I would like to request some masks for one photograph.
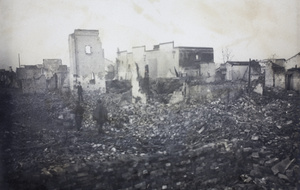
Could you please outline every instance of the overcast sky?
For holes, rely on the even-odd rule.
[[[250,59],[263,59],[268,58],[275,54],[279,58],[288,58],[300,52],[300,17],[299,13],[300,7],[299,0],[177,0],[0,0],[0,69],[12,64],[14,71],[18,64],[18,53],[20,53],[21,64],[26,65],[41,64],[43,59],[52,59],[57,58],[62,59],[63,63],[69,66],[68,34],[74,33],[74,29],[97,29],[104,49],[106,58],[115,61],[117,49],[131,51],[132,46],[146,45],[146,49],[152,49],[155,44],[172,41],[178,46],[214,47],[215,62],[222,62],[222,48],[228,47],[234,56],[233,60],[246,61]]]

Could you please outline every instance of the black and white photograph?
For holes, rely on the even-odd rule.
[[[0,0],[0,190],[221,190],[296,190],[300,188],[300,1],[294,0],[88,0]]]

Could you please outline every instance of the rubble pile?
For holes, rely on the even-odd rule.
[[[273,189],[299,188],[299,115],[300,111],[298,94],[291,92],[275,92],[276,96],[271,97],[254,94],[244,94],[230,104],[220,101],[216,101],[204,104],[165,104],[152,100],[151,104],[133,104],[123,101],[124,94],[89,92],[84,95],[84,101],[83,105],[85,109],[83,130],[79,132],[71,124],[63,124],[71,118],[66,115],[72,114],[72,107],[75,95],[68,98],[53,94],[35,97],[15,96],[12,103],[16,108],[12,114],[14,119],[20,118],[14,123],[12,131],[4,131],[13,137],[12,146],[4,150],[14,159],[9,163],[12,169],[8,173],[10,183],[15,189],[46,187],[50,189],[201,189]],[[110,113],[110,123],[105,124],[104,128],[105,134],[98,135],[91,114],[99,97],[104,101]],[[52,122],[54,117],[56,122]]]

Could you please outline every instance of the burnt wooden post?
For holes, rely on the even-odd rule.
[[[150,96],[150,89],[149,74],[149,67],[147,64],[145,67],[144,85],[144,86],[146,94],[147,101],[149,100]]]

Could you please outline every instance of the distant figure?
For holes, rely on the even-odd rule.
[[[93,119],[96,120],[97,124],[98,132],[100,134],[104,132],[102,126],[103,128],[103,124],[108,121],[108,117],[107,116],[108,112],[103,103],[100,99],[97,102],[97,104],[95,109],[93,113]]]
[[[79,81],[77,88],[78,92],[77,90],[78,94],[78,101],[81,102],[82,101],[83,103],[83,94],[82,96],[83,91],[82,87],[80,82]]]
[[[75,111],[74,109],[75,115],[75,125],[78,131],[80,131],[81,130],[83,117],[84,112],[84,108],[81,106],[79,101],[77,101],[76,104]]]

